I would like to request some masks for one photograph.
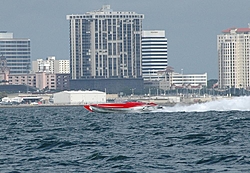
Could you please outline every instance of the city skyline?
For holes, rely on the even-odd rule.
[[[45,1],[27,1],[22,0],[18,1],[5,1],[1,2],[0,13],[0,18],[1,26],[0,30],[14,33],[14,37],[21,38],[30,38],[31,42],[31,56],[32,60],[49,56],[55,56],[59,59],[69,59],[69,45],[68,22],[65,15],[72,14],[83,14],[87,12],[99,9],[103,4],[110,4],[113,11],[134,11],[144,15],[143,30],[165,30],[168,41],[168,65],[174,67],[175,72],[180,72],[182,68],[185,73],[208,73],[208,79],[214,78],[218,79],[218,58],[216,46],[216,37],[220,34],[222,30],[232,27],[245,28],[250,21],[248,17],[250,13],[248,9],[250,5],[250,1],[244,0],[237,1],[230,0],[226,1],[209,1],[181,0],[177,1],[159,0],[155,2],[150,1],[146,2],[141,0],[135,1],[130,0],[126,1],[107,0],[85,1],[74,0],[70,1],[61,1],[57,0],[44,2]]]

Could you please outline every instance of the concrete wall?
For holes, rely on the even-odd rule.
[[[83,102],[84,104],[93,103],[105,103],[106,101],[106,93],[87,93],[84,95]]]
[[[61,92],[53,94],[54,102],[56,104],[70,104],[70,94],[65,92]]]

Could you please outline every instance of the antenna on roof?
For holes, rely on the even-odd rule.
[[[101,9],[97,11],[106,12],[112,12],[112,8],[111,10],[110,5],[103,5]]]

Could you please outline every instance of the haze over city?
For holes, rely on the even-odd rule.
[[[143,30],[152,30],[156,29],[165,30],[168,41],[168,65],[173,66],[176,72],[181,72],[182,68],[184,73],[208,73],[208,79],[212,79],[218,78],[218,60],[216,44],[216,37],[223,30],[232,27],[248,27],[250,12],[249,8],[250,1],[246,0],[241,0],[237,1],[231,0],[224,1],[206,0],[202,1],[192,0],[176,0],[178,1],[164,0],[151,1],[139,0],[135,1],[129,0],[124,1],[118,0],[73,0],[69,1],[61,0],[45,1],[39,0],[33,1],[21,0],[17,1],[11,0],[1,2],[0,11],[0,21],[1,25],[0,30],[14,33],[14,37],[21,38],[31,38],[31,56],[32,60],[49,56],[53,55],[60,59],[69,59],[69,23],[66,19],[66,15],[71,14],[83,14],[87,12],[100,9],[105,4],[110,4],[113,11],[133,11],[137,13],[146,15],[143,21]]]

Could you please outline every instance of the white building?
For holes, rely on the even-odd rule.
[[[33,73],[40,72],[53,73],[51,74],[60,73],[70,73],[70,64],[69,60],[56,60],[54,56],[50,56],[45,59],[47,60],[39,59],[35,60],[37,61],[32,61],[32,69]]]
[[[80,105],[94,103],[105,103],[106,101],[106,94],[105,92],[97,91],[62,91],[64,92],[60,92],[53,94],[53,98],[54,104],[65,104],[76,105]]]
[[[167,50],[167,38],[165,38],[165,31],[163,30],[149,30],[147,31],[142,31],[142,75],[145,81],[146,80],[160,80],[161,76],[158,72],[163,71],[167,68],[168,65]]]
[[[226,88],[230,87],[241,88],[249,88],[250,84],[250,59],[249,61],[250,53],[250,24],[248,28],[230,28],[222,31],[222,34],[217,36],[217,49],[218,53],[219,71],[219,77],[218,81],[219,85],[219,88]]]
[[[165,79],[160,81],[160,89],[167,90],[177,88],[175,87],[182,88],[202,88],[204,85],[206,88],[207,84],[207,73],[201,74],[182,74],[173,72],[171,73],[165,73],[166,77]]]
[[[70,61],[68,60],[58,60],[58,67],[55,69],[58,69],[58,73],[70,73]]]
[[[77,79],[91,77],[101,77],[110,78],[114,77],[121,78],[136,78],[142,76],[141,67],[141,43],[142,21],[145,15],[132,12],[113,11],[109,5],[104,5],[101,9],[83,14],[74,14],[65,16],[69,20],[70,30],[70,44],[71,76],[72,79]]]

